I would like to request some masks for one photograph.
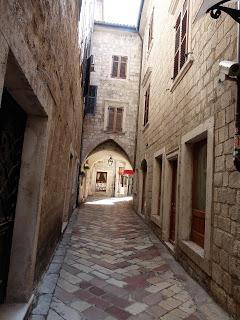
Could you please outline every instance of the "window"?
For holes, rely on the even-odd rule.
[[[107,131],[112,132],[121,132],[123,131],[122,127],[123,123],[123,113],[124,109],[123,108],[113,107],[108,107],[108,120]]]
[[[144,118],[144,126],[148,123],[149,117],[149,107],[150,91],[150,86],[149,86],[146,92],[145,97],[145,103]]]
[[[196,243],[200,246],[204,248],[205,223],[206,205],[206,183],[207,161],[207,140],[205,140],[198,142],[194,144],[192,149],[193,165],[193,171],[192,202],[192,212],[191,235],[191,240]]]
[[[153,38],[153,24],[154,14],[154,10],[152,13],[150,22],[149,27],[148,43],[148,49],[149,51]]]
[[[187,40],[188,34],[188,0],[185,0],[182,11],[179,15],[175,26],[176,33],[175,38],[175,46],[174,67],[174,71],[173,78],[175,79],[181,69],[185,63],[187,59],[187,44],[188,38]]]
[[[83,96],[86,97],[88,93],[89,89],[90,80],[91,64],[92,60],[92,56],[88,57],[90,58],[84,59],[83,66],[83,81],[84,85],[83,90]]]
[[[127,57],[117,56],[113,56],[112,59],[112,78],[117,78],[126,79],[127,73],[127,63],[128,59]]]
[[[89,89],[88,94],[85,101],[85,114],[94,114],[95,112],[97,97],[97,86],[89,86]]]

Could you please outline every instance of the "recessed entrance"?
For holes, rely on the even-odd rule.
[[[171,170],[172,174],[171,189],[171,198],[170,213],[170,217],[169,236],[169,241],[173,244],[174,244],[176,236],[175,232],[176,228],[176,214],[177,190],[177,170],[178,168],[177,159],[170,161]]]
[[[27,118],[26,114],[8,92],[4,87],[2,98],[0,113],[0,262],[0,303],[4,303],[6,294],[10,258],[14,223],[19,181],[24,135]]]

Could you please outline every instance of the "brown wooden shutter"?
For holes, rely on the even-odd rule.
[[[114,109],[113,107],[109,107],[108,110],[108,126],[107,130],[109,131],[113,131],[114,121]]]
[[[150,86],[146,92],[145,99],[145,105],[144,120],[144,126],[148,123],[149,113],[149,106],[150,90]]]
[[[112,77],[117,77],[118,75],[119,61],[119,57],[117,56],[113,56],[112,71]]]
[[[176,29],[175,46],[174,66],[174,73],[173,77],[175,78],[177,75],[179,71],[179,63],[180,49],[180,45],[181,27],[181,13],[180,13],[176,22],[175,29]]]
[[[181,26],[181,47],[180,64],[180,69],[181,69],[185,62],[187,57],[186,55],[187,53],[187,37],[188,19],[188,15],[187,6],[184,12],[183,11],[183,16]]]
[[[117,108],[116,111],[117,111],[116,118],[116,132],[122,132],[122,128],[123,116],[123,108]]]
[[[127,67],[127,57],[121,57],[120,73],[120,78],[126,79]]]
[[[206,201],[206,185],[207,163],[207,140],[203,140],[194,144],[192,151],[193,157],[193,184],[192,191],[193,189],[192,204],[192,221],[191,236],[191,240],[200,246],[204,247],[205,223]]]

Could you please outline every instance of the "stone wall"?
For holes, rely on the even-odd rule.
[[[164,216],[167,198],[166,191],[161,200],[162,208],[159,217],[155,218],[153,206],[155,188],[153,191],[154,163],[154,159],[159,150],[163,150],[163,190],[167,190],[169,182],[167,178],[167,167],[168,157],[174,153],[178,155],[179,172],[178,176],[177,237],[175,247],[169,245],[173,252],[190,274],[210,290],[215,297],[231,314],[240,316],[240,254],[239,232],[240,228],[240,174],[234,170],[233,161],[234,115],[236,96],[236,89],[235,84],[228,81],[219,82],[220,75],[219,60],[237,60],[236,48],[237,24],[223,13],[219,20],[214,20],[207,16],[196,21],[195,17],[202,1],[190,1],[188,57],[187,62],[176,79],[172,80],[173,72],[175,37],[175,24],[184,1],[160,1],[150,0],[145,2],[141,19],[140,32],[144,39],[143,52],[142,82],[141,91],[136,166],[139,173],[136,180],[134,206],[139,213],[141,200],[141,161],[146,158],[148,164],[146,188],[147,201],[145,219],[156,224],[159,236],[164,238]],[[208,178],[211,183],[208,187],[213,196],[209,208],[209,218],[204,251],[184,245],[186,239],[180,235],[184,233],[182,226],[184,199],[181,195],[187,180],[184,174],[184,150],[183,137],[205,125],[209,120],[213,122],[213,143],[212,150],[208,150],[208,164],[213,158],[213,175],[208,171]],[[149,122],[147,126],[143,127],[144,100],[145,90],[150,83],[150,107]],[[151,15],[154,8],[153,40],[148,50],[148,31]]]
[[[127,154],[132,163],[134,162],[137,115],[139,90],[139,84],[141,57],[141,41],[137,32],[132,28],[107,25],[95,24],[92,42],[92,53],[94,57],[94,72],[91,72],[91,85],[98,85],[97,103],[94,115],[86,115],[84,121],[83,147],[82,160],[84,161],[89,153],[100,144],[108,140],[114,140]],[[105,110],[109,101],[113,104],[124,108],[124,129],[122,133],[107,133],[104,127],[106,120]],[[112,66],[112,55],[128,56],[127,79],[117,79],[111,78]]]
[[[80,157],[80,149],[82,118],[82,110],[80,60],[80,52],[78,26],[80,11],[80,2],[75,0],[63,1],[12,1],[0,0],[0,7],[1,16],[0,23],[0,54],[1,60],[0,97],[4,84],[19,104],[28,113],[28,122],[22,159],[28,158],[32,159],[26,167],[28,171],[26,178],[31,178],[23,189],[21,187],[26,181],[21,173],[20,187],[21,194],[28,200],[19,206],[21,215],[25,217],[15,225],[9,281],[13,290],[9,291],[9,301],[25,301],[30,296],[34,277],[34,282],[38,281],[49,262],[61,233],[63,216],[68,216],[75,203],[77,190],[74,184],[77,171],[77,163]],[[43,119],[38,128],[39,136],[35,135],[36,128],[39,119]],[[28,252],[25,257],[20,253],[27,248]],[[34,209],[28,211],[23,208],[29,208],[32,202]],[[19,271],[19,280],[15,273],[17,267]],[[33,150],[36,144],[38,149],[35,155]],[[30,282],[29,286],[25,291],[26,282]],[[43,142],[37,146],[38,140]],[[66,191],[71,186],[71,192]],[[16,221],[19,220],[17,212]],[[7,68],[6,78],[4,77]]]

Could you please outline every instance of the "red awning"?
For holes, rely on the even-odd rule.
[[[124,170],[123,173],[125,175],[134,175],[134,171],[132,170]]]

